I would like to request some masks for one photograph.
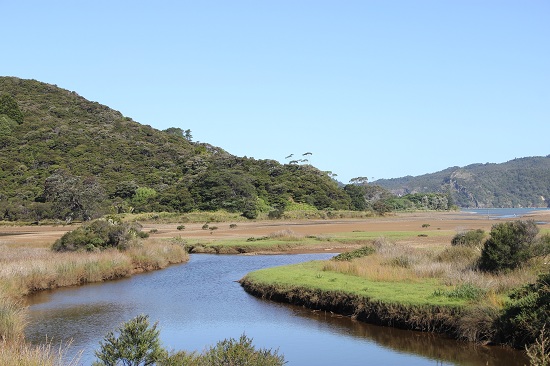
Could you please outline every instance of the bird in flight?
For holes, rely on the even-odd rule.
[[[285,159],[291,158],[294,154],[291,154],[287,156],[286,155]]]

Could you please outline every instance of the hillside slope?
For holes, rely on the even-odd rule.
[[[483,164],[474,164],[463,167],[453,167],[434,173],[414,177],[410,176],[400,178],[376,180],[373,184],[380,185],[395,194],[401,194],[431,192],[449,192],[455,204],[461,207],[550,207],[550,155],[543,157],[531,157],[519,158],[500,164],[489,163]]]
[[[26,218],[37,219],[66,216],[87,218],[107,212],[162,210],[184,212],[198,209],[209,210],[224,209],[253,217],[259,212],[286,205],[291,201],[308,203],[320,209],[349,209],[349,198],[329,176],[310,165],[283,165],[273,160],[258,160],[233,156],[221,148],[202,143],[195,143],[179,127],[162,131],[138,123],[118,112],[96,102],[89,101],[74,92],[34,80],[26,80],[13,77],[0,77],[0,209],[0,219],[12,220]],[[64,202],[63,208],[55,203]]]

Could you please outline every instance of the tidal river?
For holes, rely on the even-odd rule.
[[[122,323],[139,314],[148,314],[152,322],[158,322],[163,347],[173,350],[201,351],[226,338],[237,338],[244,333],[250,337],[257,348],[278,349],[291,366],[324,365],[520,365],[529,364],[522,352],[496,347],[484,347],[453,341],[437,335],[373,326],[353,321],[348,318],[258,299],[244,292],[237,281],[247,273],[256,269],[305,261],[330,258],[333,254],[304,254],[300,255],[259,255],[255,256],[193,255],[187,263],[117,281],[40,293],[30,298],[30,323],[26,330],[28,340],[36,344],[50,342],[55,345],[72,341],[68,357],[82,351],[81,363],[89,366],[95,359],[94,352],[107,332],[115,329]]]

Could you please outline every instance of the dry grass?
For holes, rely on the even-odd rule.
[[[71,359],[67,359],[66,355],[66,351],[69,346],[62,346],[57,349],[48,344],[40,346],[34,346],[20,342],[13,343],[7,342],[0,342],[0,365],[7,366],[74,366],[79,365],[79,357]]]
[[[268,237],[271,239],[275,239],[287,241],[299,241],[303,239],[304,239],[304,235],[300,234],[297,233],[292,230],[288,229],[283,229],[285,230],[282,230],[270,233]]]
[[[387,282],[419,282],[429,279],[435,279],[445,286],[454,286],[469,285],[481,289],[488,294],[485,300],[502,306],[502,300],[496,295],[505,293],[511,289],[536,280],[536,272],[532,268],[524,267],[510,273],[498,275],[476,271],[474,264],[479,256],[475,249],[452,247],[421,249],[415,248],[391,241],[385,238],[378,238],[374,244],[376,250],[375,254],[347,262],[327,261],[323,268],[326,271],[332,271],[362,277],[372,281]]]
[[[103,281],[128,276],[134,273],[163,268],[173,263],[180,263],[187,260],[188,256],[182,245],[167,241],[149,240],[140,245],[134,246],[123,252],[114,249],[97,252],[81,252],[59,253],[40,246],[36,247],[12,246],[0,245],[0,342],[9,343],[22,343],[25,325],[26,312],[20,301],[23,296],[37,291]],[[56,365],[52,356],[51,350],[47,350],[45,358],[21,365]],[[17,349],[32,358],[35,353],[38,357],[45,349],[35,349],[23,344]],[[4,344],[2,357],[15,357],[11,348],[7,349]],[[0,365],[6,365],[0,357]],[[8,364],[20,364],[16,362]]]

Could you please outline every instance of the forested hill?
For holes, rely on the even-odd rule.
[[[463,167],[452,167],[439,172],[414,177],[410,176],[399,178],[378,180],[372,183],[382,186],[395,194],[402,194],[428,192],[449,192],[455,204],[462,207],[550,207],[550,155],[543,157],[531,157],[519,158],[500,164],[489,163],[483,164],[474,164]]]
[[[26,80],[13,77],[0,77],[0,220],[33,219],[60,217],[88,218],[110,212],[217,210],[222,209],[242,213],[246,217],[253,218],[259,213],[283,207],[290,202],[306,203],[321,209],[350,209],[350,197],[329,176],[310,165],[289,164],[283,165],[275,161],[233,156],[221,148],[192,141],[191,131],[178,128],[171,128],[161,131],[134,121],[118,112],[96,102],[89,101],[74,92],[34,80]]]

